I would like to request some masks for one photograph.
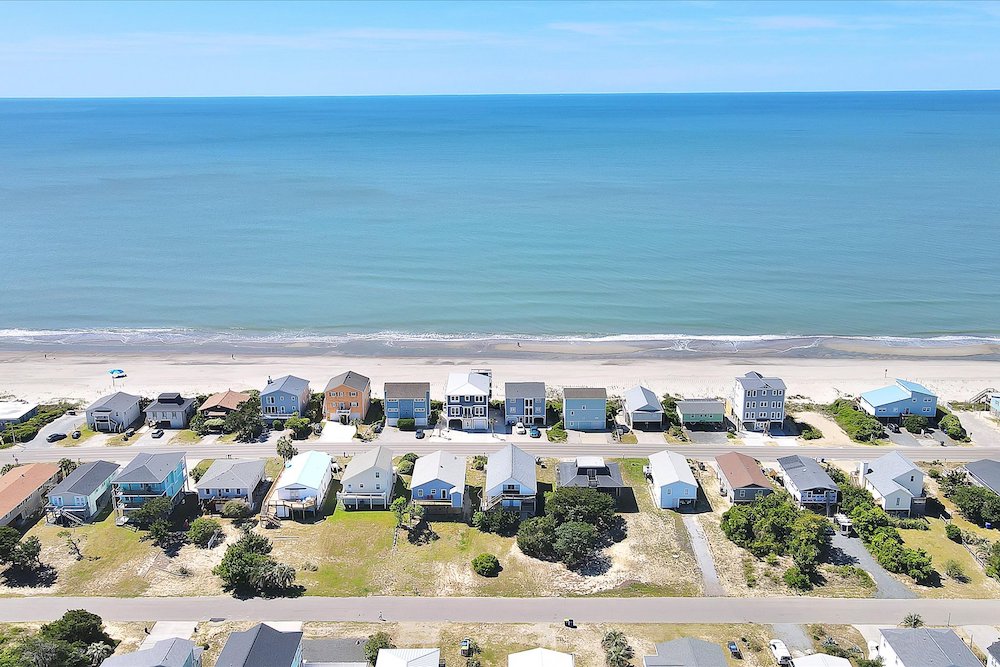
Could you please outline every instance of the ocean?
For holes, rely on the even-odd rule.
[[[1000,92],[903,92],[899,93],[479,96],[200,99],[0,100],[0,341],[120,339],[135,341],[406,339],[676,339],[761,340],[823,335],[901,340],[1000,341]]]

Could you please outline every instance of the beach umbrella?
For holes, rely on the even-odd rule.
[[[107,372],[114,378],[118,378],[125,377],[125,372],[121,369],[111,369]]]

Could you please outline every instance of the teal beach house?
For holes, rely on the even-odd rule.
[[[394,382],[385,384],[385,402],[384,409],[387,425],[396,426],[399,419],[413,419],[416,427],[423,427],[428,426],[430,411],[430,382]]]
[[[593,431],[605,429],[607,424],[607,393],[605,388],[579,387],[566,387],[563,392],[563,420],[566,429]]]
[[[167,497],[174,507],[182,500],[187,475],[185,454],[181,452],[169,452],[152,454],[143,452],[133,458],[113,481],[113,496],[115,509],[119,522],[123,523],[129,514],[140,508],[152,498]]]

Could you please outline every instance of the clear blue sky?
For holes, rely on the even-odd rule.
[[[1000,2],[732,2],[604,3],[586,2],[344,3],[0,2],[0,97],[307,95],[587,92],[780,91],[938,89],[1000,89]]]

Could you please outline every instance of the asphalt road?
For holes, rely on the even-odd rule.
[[[143,598],[86,598],[32,597],[0,599],[0,622],[53,620],[69,609],[84,608],[111,621],[166,621],[219,619],[261,621],[377,621],[381,612],[386,621],[500,623],[557,623],[568,617],[580,623],[811,623],[895,625],[908,613],[918,613],[928,625],[1000,624],[1000,600],[955,600],[933,599],[899,600],[820,598],[812,597],[770,598],[454,598],[402,597],[260,599],[240,600],[229,597]]]

